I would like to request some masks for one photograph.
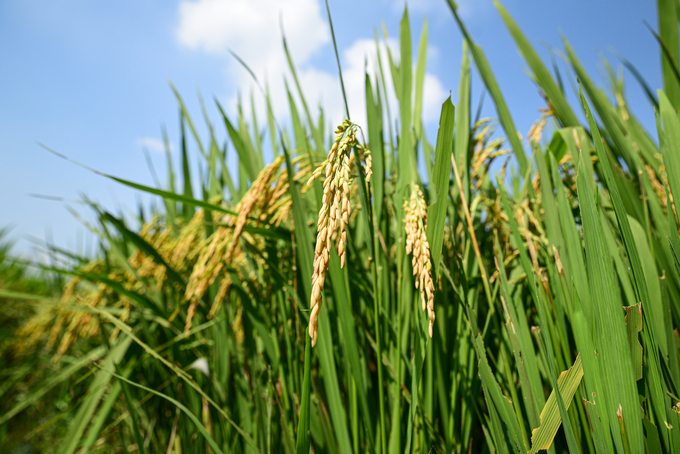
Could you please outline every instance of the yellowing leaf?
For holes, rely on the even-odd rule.
[[[532,447],[528,454],[536,453],[540,450],[549,448],[561,424],[561,418],[554,389],[550,395],[540,415],[540,426],[532,431]],[[572,367],[566,371],[561,373],[557,381],[560,392],[566,407],[568,409],[575,393],[583,377],[583,370],[580,353],[579,353]]]

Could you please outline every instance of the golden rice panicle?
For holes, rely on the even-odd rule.
[[[533,123],[527,135],[527,141],[529,144],[540,143],[544,129],[547,123],[548,118],[555,115],[554,110],[549,100],[545,94],[541,93],[541,95],[546,103],[547,107],[538,109],[541,114],[540,118]]]
[[[260,172],[251,186],[237,206],[238,216],[234,228],[232,240],[226,259],[227,263],[236,247],[247,220],[248,216],[253,212],[256,207],[266,207],[270,201],[270,196],[272,192],[270,187],[272,183],[274,173],[277,171],[283,162],[283,156],[278,156],[271,164],[267,166]]]
[[[434,299],[434,284],[432,278],[432,272],[429,243],[426,236],[427,214],[427,207],[421,189],[417,184],[412,184],[410,199],[404,201],[406,242],[406,254],[412,253],[413,274],[416,278],[415,287],[420,290],[422,307],[423,312],[427,307],[429,322],[429,336],[432,338],[435,315],[433,303]]]
[[[366,181],[369,182],[372,174],[372,158],[370,150],[365,144],[361,145],[357,145],[357,149],[361,158],[364,162],[364,169],[366,177]]]
[[[255,241],[244,230],[250,221],[257,223],[268,221],[278,206],[274,196],[280,196],[281,185],[277,177],[284,157],[279,156],[270,164],[262,169],[242,198],[233,209],[237,213],[224,215],[221,219],[222,226],[218,227],[212,235],[196,245],[195,249],[197,258],[185,291],[185,300],[190,303],[187,313],[185,332],[190,332],[200,299],[211,285],[220,277],[219,288],[211,306],[208,318],[216,316],[233,282],[227,268],[235,268],[238,275],[240,267],[247,265],[247,260],[239,241],[242,236],[251,241]],[[278,225],[283,219],[274,220]]]
[[[317,236],[315,249],[314,270],[312,278],[312,292],[310,306],[312,311],[310,316],[309,331],[313,347],[316,343],[318,332],[318,315],[322,302],[322,295],[326,272],[328,267],[332,238],[337,235],[336,249],[341,262],[341,268],[346,264],[346,253],[345,248],[347,237],[346,227],[351,213],[350,198],[350,187],[352,180],[350,173],[350,152],[356,141],[356,125],[352,124],[349,120],[345,120],[335,132],[336,136],[335,140],[327,158],[313,173],[308,182],[309,185],[325,171],[325,176],[323,187],[322,207],[319,212],[317,226]]]

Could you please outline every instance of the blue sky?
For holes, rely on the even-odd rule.
[[[342,121],[341,97],[324,6],[320,0],[209,0],[114,2],[4,0],[0,5],[0,40],[3,50],[0,82],[0,227],[10,225],[17,252],[34,259],[39,256],[29,238],[47,239],[64,248],[80,252],[93,250],[93,236],[65,207],[73,206],[91,220],[90,212],[76,204],[30,197],[35,193],[77,201],[83,194],[114,212],[132,213],[140,200],[147,204],[151,199],[47,153],[39,142],[101,171],[144,184],[155,185],[142,151],[146,146],[163,185],[166,181],[165,155],[159,150],[164,124],[176,150],[178,142],[178,106],[167,81],[172,80],[184,98],[203,138],[207,136],[197,96],[201,93],[221,137],[225,136],[212,99],[217,98],[233,114],[239,92],[248,97],[252,84],[247,74],[226,51],[232,48],[272,87],[275,111],[285,119],[287,114],[282,78],[286,71],[279,24],[280,17],[305,91],[314,104],[323,103],[330,123]],[[618,67],[612,48],[621,52],[638,68],[653,89],[661,87],[660,52],[644,21],[656,27],[656,1],[529,1],[505,0],[503,3],[547,62],[546,44],[562,50],[561,33],[565,34],[594,80],[600,81],[600,52]],[[459,2],[461,14],[476,42],[484,49],[519,130],[526,134],[543,104],[537,90],[524,71],[526,67],[490,0],[466,0]],[[430,141],[434,143],[439,108],[450,92],[457,93],[462,39],[445,0],[419,0],[408,2],[415,54],[424,18],[428,17],[429,35],[425,114]],[[383,20],[390,36],[396,40],[404,3],[383,0],[329,1],[349,92],[350,108],[360,120],[363,103],[360,92],[365,54],[371,51],[374,30]],[[626,92],[630,108],[649,129],[654,125],[652,109],[634,79],[626,72]],[[473,106],[478,101],[482,83],[473,77]],[[483,114],[495,117],[495,111],[488,97]],[[559,61],[561,71],[568,68]]]

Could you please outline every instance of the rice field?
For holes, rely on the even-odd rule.
[[[291,60],[290,127],[283,127],[273,113],[266,89],[267,118],[229,116],[223,108],[206,138],[199,135],[193,118],[175,89],[181,116],[180,163],[170,163],[166,187],[148,187],[109,174],[102,177],[157,196],[160,208],[150,217],[128,220],[91,203],[99,224],[88,226],[100,237],[101,251],[93,260],[53,249],[69,266],[43,267],[45,272],[62,276],[51,291],[37,286],[12,287],[1,278],[0,300],[9,308],[33,302],[13,335],[1,338],[0,445],[9,453],[31,444],[58,453],[403,453],[680,453],[680,225],[674,198],[680,195],[680,92],[678,18],[675,2],[659,0],[659,50],[663,57],[663,88],[655,92],[639,79],[655,108],[657,129],[649,134],[626,105],[622,81],[610,71],[612,93],[603,92],[585,71],[565,37],[563,48],[570,68],[578,78],[578,104],[568,104],[561,79],[551,72],[503,6],[494,2],[547,104],[526,138],[522,139],[487,61],[450,1],[452,21],[464,34],[458,93],[442,103],[437,137],[426,137],[422,119],[426,31],[414,55],[407,10],[400,24],[400,62],[388,55],[389,65],[366,77],[366,125],[311,114]],[[478,118],[470,98],[471,72],[478,71],[499,118]],[[188,148],[197,147],[205,174],[193,182]],[[238,169],[226,166],[227,147],[239,155]],[[229,144],[217,143],[213,127],[226,128]],[[390,111],[384,100],[396,95],[399,111]]]

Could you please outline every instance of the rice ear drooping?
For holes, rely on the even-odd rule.
[[[336,249],[341,262],[341,267],[345,267],[346,257],[347,225],[351,214],[350,195],[350,189],[353,179],[350,171],[352,158],[351,152],[353,147],[357,146],[365,161],[365,169],[368,180],[371,174],[371,156],[367,147],[357,144],[356,137],[357,125],[346,119],[335,131],[336,135],[333,145],[326,160],[317,167],[308,181],[308,186],[325,171],[325,178],[323,184],[322,204],[318,217],[314,264],[314,270],[312,278],[312,292],[310,304],[311,311],[309,326],[309,334],[312,340],[312,346],[316,345],[317,335],[318,316],[322,301],[322,295],[326,272],[329,265],[329,256],[332,240],[336,239]]]
[[[406,241],[406,254],[412,253],[412,260],[413,274],[416,278],[415,287],[421,291],[421,306],[424,312],[427,307],[429,322],[429,336],[432,337],[435,317],[434,306],[434,288],[429,244],[426,236],[427,216],[427,207],[420,187],[416,184],[412,184],[410,198],[404,202]]]

